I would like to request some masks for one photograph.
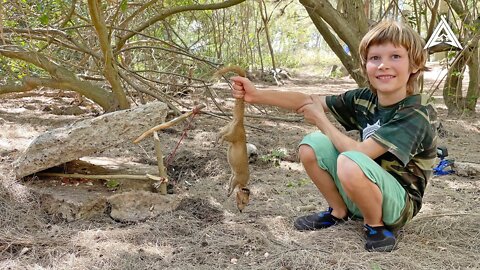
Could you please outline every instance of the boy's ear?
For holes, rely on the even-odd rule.
[[[412,68],[411,74],[414,74],[418,72],[419,70],[419,68],[414,68],[413,70]]]

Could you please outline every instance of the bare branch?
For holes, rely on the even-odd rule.
[[[104,75],[109,82],[112,88],[112,90],[118,102],[121,109],[125,109],[130,107],[129,103],[127,99],[124,91],[121,85],[116,64],[114,60],[113,53],[110,43],[109,34],[106,27],[102,12],[96,0],[89,0],[88,5],[92,21],[98,36],[100,44],[104,57]]]
[[[34,90],[27,87],[48,86],[55,88],[75,91],[91,99],[107,111],[111,111],[116,108],[112,93],[89,82],[79,80],[74,73],[58,65],[40,53],[27,51],[19,47],[5,45],[7,46],[0,46],[0,55],[15,59],[19,59],[32,64],[43,69],[49,73],[52,78],[48,79],[32,78],[28,78],[27,85],[30,84],[30,86],[19,86],[29,90]],[[11,84],[10,83],[9,89],[14,89]]]
[[[241,3],[246,0],[228,0],[221,3],[198,5],[193,5],[173,7],[168,9],[166,9],[161,12],[156,16],[155,16],[139,26],[135,30],[135,32],[140,32],[154,24],[159,21],[163,20],[168,17],[177,13],[196,10],[213,10],[225,8],[233,6]],[[135,35],[133,32],[129,32],[118,40],[116,46],[116,50],[120,50],[126,42],[129,39]]]

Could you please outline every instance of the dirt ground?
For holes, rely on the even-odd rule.
[[[281,117],[285,120],[246,117],[248,141],[256,146],[259,152],[256,160],[250,164],[251,178],[249,185],[252,193],[250,203],[242,213],[237,212],[233,196],[226,198],[226,186],[230,172],[226,157],[226,147],[215,144],[216,131],[227,122],[208,114],[202,114],[195,117],[191,128],[168,165],[170,179],[176,184],[171,195],[178,203],[170,210],[138,222],[118,222],[105,213],[67,221],[51,214],[45,207],[45,199],[37,193],[39,189],[48,189],[51,193],[90,191],[96,187],[104,192],[112,194],[127,190],[125,183],[116,188],[106,187],[105,182],[37,177],[19,181],[14,180],[11,163],[36,135],[48,130],[97,115],[95,106],[74,106],[73,94],[57,97],[57,91],[48,91],[47,96],[34,93],[11,95],[0,100],[0,269],[476,269],[480,268],[480,175],[461,175],[435,176],[428,184],[422,210],[410,223],[397,233],[398,245],[392,253],[370,253],[364,250],[364,241],[361,221],[349,221],[344,225],[313,232],[299,232],[293,229],[293,221],[296,217],[315,211],[324,210],[327,206],[296,159],[296,146],[304,135],[316,129],[292,113],[271,108],[249,106],[246,113],[258,115],[268,112],[269,116]],[[437,107],[444,131],[439,144],[447,146],[451,159],[480,164],[480,122],[475,116],[448,118],[440,99]],[[295,76],[279,89],[313,93],[337,93],[356,87],[351,79],[324,79],[304,74]],[[155,165],[153,144],[147,140],[138,145],[129,144],[97,153],[96,157],[107,158],[121,163]],[[180,138],[185,125],[179,125],[162,133],[166,155],[171,152]],[[211,103],[205,111],[218,111]],[[220,94],[219,101],[228,96]],[[262,89],[273,87],[259,85]]]

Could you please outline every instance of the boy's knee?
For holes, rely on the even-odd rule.
[[[314,151],[312,147],[304,144],[299,146],[299,158],[302,163],[303,164],[307,164],[313,162],[317,162],[317,159]]]
[[[337,159],[337,175],[344,189],[349,190],[355,189],[356,184],[358,184],[359,176],[363,175],[363,172],[359,166],[352,160],[348,157],[344,155],[340,154]]]
[[[328,157],[332,155],[336,150],[334,146],[328,137],[322,133],[317,131],[306,135],[300,144],[298,151],[299,151],[299,158],[302,163],[309,162],[317,161],[317,156],[320,155],[323,157]]]

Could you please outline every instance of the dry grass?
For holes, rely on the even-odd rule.
[[[292,225],[294,217],[305,214],[296,210],[298,206],[313,205],[317,211],[327,207],[311,182],[305,181],[306,175],[297,164],[284,161],[278,168],[271,163],[252,164],[252,202],[242,214],[237,212],[233,198],[225,198],[225,185],[229,172],[224,150],[210,142],[219,126],[218,120],[199,116],[196,128],[183,143],[172,167],[182,185],[180,191],[185,197],[175,210],[139,223],[117,223],[106,215],[87,220],[80,220],[69,223],[56,223],[43,212],[40,199],[35,197],[26,183],[15,182],[10,165],[11,157],[3,159],[0,168],[0,269],[255,269],[480,269],[480,181],[476,178],[449,176],[436,177],[430,181],[422,210],[414,220],[399,232],[397,249],[390,253],[370,253],[365,251],[361,221],[349,221],[345,225],[314,232],[297,232]],[[249,131],[250,142],[257,145],[261,154],[266,154],[273,149],[286,148],[291,156],[295,152],[296,144],[311,127],[302,123],[280,123],[249,120],[249,124],[262,125],[270,130],[265,133],[254,130]],[[454,136],[445,138],[441,142],[450,142],[450,155],[458,159],[478,162],[479,133],[474,131],[465,134],[463,121],[449,121],[446,126]],[[151,147],[140,149],[127,146],[121,151],[104,151],[103,155],[116,156],[128,151],[134,160],[142,160]],[[177,138],[174,133],[165,145],[171,149]]]
[[[422,213],[402,230],[398,232],[398,248],[392,253],[368,253],[363,248],[363,234],[360,221],[350,221],[345,225],[321,231],[304,233],[295,231],[291,225],[294,216],[289,214],[279,215],[279,212],[291,213],[295,211],[288,203],[277,205],[277,209],[269,213],[264,205],[253,205],[243,215],[233,212],[234,207],[222,205],[221,197],[203,196],[194,191],[180,203],[175,210],[158,217],[139,223],[123,224],[114,222],[106,217],[98,217],[93,220],[54,224],[42,212],[38,202],[34,198],[18,197],[12,191],[25,188],[11,180],[13,175],[7,173],[2,176],[0,190],[0,268],[11,269],[27,269],[38,267],[54,269],[250,269],[476,269],[479,265],[480,234],[478,209],[467,215],[449,211],[445,214]],[[317,196],[309,184],[296,191],[306,197]],[[467,204],[472,197],[461,199],[460,195],[457,199],[458,205]],[[280,193],[270,197],[283,196],[288,201],[288,195]],[[433,188],[429,192],[438,193],[441,189]],[[427,195],[427,203],[443,203],[436,201],[430,201]]]

